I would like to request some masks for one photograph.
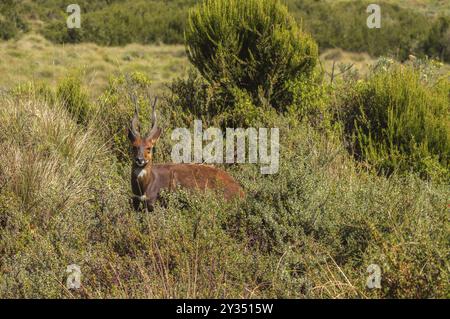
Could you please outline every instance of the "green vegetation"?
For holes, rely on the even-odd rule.
[[[298,0],[290,4],[297,19],[303,21],[307,30],[311,32],[322,48],[343,48],[350,51],[361,52],[367,52],[373,56],[391,55],[401,60],[405,59],[412,53],[419,55],[423,53],[418,46],[425,38],[429,32],[430,20],[425,15],[412,9],[402,8],[397,5],[381,2],[377,2],[382,11],[381,29],[368,29],[366,22],[368,15],[366,8],[372,1],[353,1],[328,3],[324,1]]]
[[[427,37],[422,44],[422,48],[425,54],[429,56],[436,57],[443,61],[450,61],[450,16],[441,17],[435,21]]]
[[[382,177],[365,171],[348,154],[337,138],[319,132],[307,124],[299,122],[294,126],[287,125],[293,121],[281,115],[271,119],[281,130],[281,166],[278,175],[261,176],[257,166],[248,164],[226,167],[243,185],[249,197],[242,203],[224,203],[210,196],[183,192],[165,195],[152,214],[132,212],[129,205],[129,162],[113,155],[120,144],[104,145],[101,131],[110,125],[109,120],[93,116],[93,121],[80,127],[64,106],[23,94],[14,98],[1,97],[0,120],[1,161],[0,226],[1,277],[0,291],[1,297],[66,297],[70,298],[119,297],[332,297],[445,297],[448,290],[448,234],[447,215],[448,185],[422,181],[413,175]],[[159,107],[166,131],[158,147],[155,162],[168,160],[171,145],[170,130],[174,125],[167,121],[171,108],[165,103]],[[82,289],[75,291],[65,289],[65,268],[73,262],[82,269]],[[382,290],[366,290],[367,265],[378,263],[382,271]]]
[[[183,33],[186,16],[186,6],[192,4],[194,1],[179,1],[185,9],[180,9],[180,4],[175,1],[147,1],[143,0],[137,1],[116,1],[111,4],[107,4],[99,5],[98,9],[93,8],[89,11],[89,6],[82,7],[86,12],[83,16],[82,28],[78,29],[67,29],[66,24],[66,15],[63,10],[60,18],[49,22],[41,32],[49,39],[58,43],[65,43],[94,42],[101,45],[117,46],[136,42],[143,43],[157,43],[162,42],[168,44],[183,42]],[[64,9],[65,1],[62,8]]]
[[[84,92],[81,86],[81,81],[79,77],[73,75],[61,81],[58,87],[56,95],[58,100],[62,103],[76,121],[78,124],[87,123],[89,114],[90,113],[89,106],[88,96],[86,92]]]
[[[268,0],[253,0],[245,1],[223,0],[209,0],[190,11],[188,27],[186,31],[186,44],[190,61],[209,82],[229,90],[235,88],[244,89],[256,101],[260,103],[264,101],[279,109],[286,103],[288,90],[287,83],[301,76],[309,77],[317,63],[318,55],[317,45],[311,37],[300,30],[295,21],[289,14],[286,7],[278,1]]]
[[[7,40],[17,36],[20,32],[24,32],[28,31],[28,26],[22,16],[22,11],[21,9],[14,0],[5,0],[0,3],[0,40]]]
[[[338,48],[356,52],[367,52],[374,56],[391,55],[401,60],[406,59],[410,53],[423,57],[424,55],[449,61],[447,46],[450,29],[448,22],[450,7],[443,1],[425,5],[425,1],[406,2],[389,0],[378,2],[382,9],[382,28],[369,30],[366,25],[367,14],[366,9],[370,1],[285,0],[291,13],[304,28],[313,35],[321,49]],[[20,0],[8,0],[6,5],[0,7],[1,16],[7,17],[2,38],[11,38],[30,28],[39,32],[52,41],[58,43],[93,42],[102,45],[123,45],[131,43],[184,43],[183,32],[186,25],[188,8],[201,1],[191,0],[114,0],[110,1],[100,0],[89,1],[85,0],[77,2],[82,9],[82,29],[66,29],[66,2],[61,0],[42,0],[38,1]],[[447,48],[444,54],[442,46]]]
[[[97,298],[447,298],[450,290],[448,278],[450,270],[448,209],[449,187],[449,114],[450,100],[448,75],[442,76],[436,62],[418,59],[401,64],[388,59],[379,59],[366,76],[348,71],[328,81],[320,68],[307,68],[293,76],[290,67],[282,67],[278,76],[285,80],[287,98],[279,109],[263,99],[254,99],[255,87],[229,75],[233,83],[224,94],[225,85],[198,61],[186,76],[177,65],[187,61],[180,47],[130,45],[123,48],[102,48],[92,44],[54,46],[38,36],[28,35],[20,40],[1,43],[2,71],[12,83],[20,75],[20,85],[11,85],[0,91],[0,290],[0,297]],[[172,147],[171,132],[175,127],[189,127],[194,119],[201,118],[206,125],[276,127],[280,128],[280,168],[276,175],[261,175],[257,164],[220,165],[241,183],[247,195],[242,201],[226,202],[210,193],[204,194],[184,190],[163,193],[152,213],[131,211],[130,164],[126,132],[133,110],[129,97],[130,92],[136,93],[143,128],[149,124],[148,92],[160,92],[158,112],[163,132],[154,156],[154,163],[169,162]],[[272,7],[287,19],[286,35],[300,36],[301,44],[290,46],[289,55],[304,58],[304,48],[314,48],[313,40],[299,31],[276,1],[253,3],[255,12],[247,12],[246,20],[250,24]],[[198,7],[191,17],[194,27],[186,32],[191,52],[205,52],[203,45],[212,46],[211,58],[217,55],[219,48],[195,39],[203,26],[213,23],[214,10],[205,15],[205,24],[195,19]],[[82,287],[76,291],[66,289],[67,265],[78,264],[82,272]],[[381,267],[381,289],[366,289],[367,269],[372,263]],[[81,65],[92,66],[102,75],[103,84],[92,85],[94,77]],[[285,43],[290,37],[280,40],[277,33],[267,32],[264,44]],[[327,62],[349,54],[339,50],[325,52]],[[241,51],[225,50],[220,53],[224,61],[230,61]],[[281,56],[278,45],[266,45],[267,56]],[[91,2],[92,10],[101,10],[111,1]],[[230,27],[231,34],[243,26],[237,18]],[[251,69],[241,67],[238,71],[249,80]],[[254,62],[267,61],[256,56]],[[119,6],[128,1],[113,1]],[[246,35],[257,42],[259,37]]]
[[[347,134],[353,136],[356,155],[366,160],[385,172],[390,173],[394,170],[413,170],[425,176],[440,176],[444,180],[449,180],[450,152],[450,143],[449,100],[450,84],[446,78],[442,78],[436,83],[426,83],[426,79],[421,79],[420,72],[411,67],[391,66],[377,71],[365,82],[358,83],[354,89],[354,94],[348,94],[344,102],[345,107],[344,112]]]

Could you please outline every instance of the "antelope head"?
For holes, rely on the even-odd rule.
[[[161,128],[157,127],[156,107],[157,101],[157,97],[155,97],[152,107],[152,119],[150,128],[148,134],[144,136],[141,136],[140,131],[140,125],[138,117],[138,104],[135,95],[132,95],[131,98],[135,106],[135,110],[128,133],[128,137],[132,145],[133,163],[135,165],[138,167],[143,168],[152,161],[152,151],[155,144],[159,138],[161,133]]]

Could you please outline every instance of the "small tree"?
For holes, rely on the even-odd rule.
[[[233,87],[246,90],[257,104],[268,103],[275,107],[285,106],[289,101],[288,82],[302,75],[309,75],[316,65],[318,57],[318,48],[316,43],[309,34],[304,33],[289,14],[287,8],[278,0],[207,0],[190,10],[188,24],[185,33],[187,52],[190,60],[211,84],[218,84],[230,92]]]

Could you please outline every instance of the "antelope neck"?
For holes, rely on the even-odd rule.
[[[152,176],[152,166],[150,162],[142,168],[138,167],[137,167],[136,171],[136,175],[137,183],[139,184],[142,193],[146,193],[145,192],[148,186],[151,182]]]

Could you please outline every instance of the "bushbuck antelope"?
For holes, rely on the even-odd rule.
[[[152,209],[153,205],[162,189],[173,191],[179,186],[191,190],[197,190],[204,191],[208,189],[222,191],[225,199],[229,200],[236,197],[244,197],[244,193],[240,186],[229,174],[224,171],[211,166],[200,164],[152,164],[152,149],[159,138],[162,130],[158,127],[157,123],[156,108],[157,98],[155,98],[152,108],[152,126],[146,136],[142,137],[139,131],[138,109],[137,105],[136,98],[132,97],[135,107],[135,112],[128,133],[128,137],[132,145],[133,155],[133,159],[131,179],[131,183],[133,194],[133,206],[135,210],[139,210],[141,202],[146,209]]]

